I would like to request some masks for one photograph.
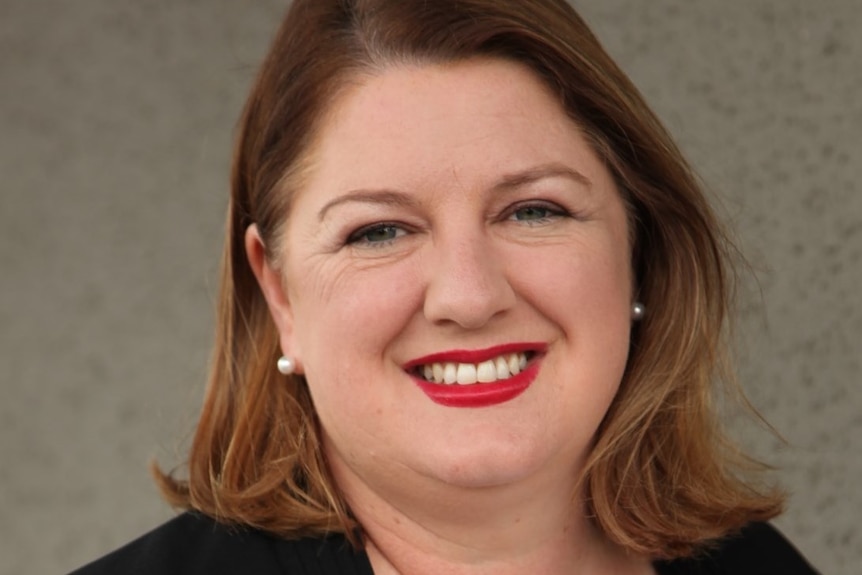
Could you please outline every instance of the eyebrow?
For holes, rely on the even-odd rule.
[[[560,163],[555,162],[537,166],[529,169],[511,174],[504,175],[500,182],[495,185],[493,189],[502,190],[507,190],[519,188],[534,183],[543,179],[554,178],[559,177],[569,179],[582,186],[592,190],[593,185],[590,179],[580,172]]]
[[[506,174],[491,188],[496,191],[511,191],[531,184],[544,179],[559,177],[569,179],[589,190],[592,186],[592,181],[579,171],[559,163],[549,163],[510,174]],[[415,207],[417,203],[413,197],[405,193],[388,189],[356,189],[334,199],[324,205],[318,213],[319,222],[323,220],[329,210],[341,204],[352,202],[357,202],[400,207]]]
[[[375,190],[373,189],[360,189],[350,191],[343,195],[330,201],[322,207],[318,214],[319,221],[323,220],[330,209],[341,204],[351,202],[358,202],[400,207],[414,207],[417,203],[412,197],[404,193],[392,190],[384,189]]]

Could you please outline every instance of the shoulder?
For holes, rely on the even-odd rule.
[[[232,569],[244,566],[254,572],[267,573],[266,567],[274,561],[274,552],[268,538],[256,532],[222,525],[207,517],[192,513],[184,513],[115,551],[73,573],[73,575],[100,575],[104,574],[131,575],[156,573],[165,574],[211,574],[231,573]]]
[[[727,537],[697,557],[656,564],[658,572],[662,575],[817,575],[817,573],[783,535],[768,523],[754,523],[743,529],[740,533]]]
[[[318,539],[280,540],[256,530],[221,524],[208,517],[193,513],[184,513],[123,547],[76,571],[70,575],[142,575],[147,574],[174,575],[225,575],[253,573],[257,574],[316,575],[342,574],[371,575],[366,555],[354,553],[343,536],[337,535]]]

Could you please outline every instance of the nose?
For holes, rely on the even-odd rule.
[[[495,252],[487,237],[462,235],[447,241],[435,242],[433,254],[426,269],[429,276],[423,310],[426,318],[433,323],[439,324],[452,323],[467,329],[477,329],[487,324],[490,320],[513,306],[516,299],[515,293],[506,276],[503,258]]]

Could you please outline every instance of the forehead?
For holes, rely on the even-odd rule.
[[[331,117],[333,121],[343,120],[345,116],[360,110],[381,119],[393,114],[408,113],[422,117],[424,112],[431,113],[442,108],[451,113],[475,113],[472,98],[481,96],[489,110],[528,102],[538,104],[537,96],[541,95],[542,104],[552,106],[557,112],[562,110],[533,71],[524,65],[510,60],[485,58],[476,58],[468,60],[437,64],[393,65],[378,72],[358,77],[337,103]]]
[[[535,165],[554,163],[574,163],[579,171],[595,172],[601,168],[575,123],[568,115],[557,98],[532,70],[521,64],[505,60],[480,59],[442,65],[393,66],[375,74],[356,77],[333,103],[322,124],[310,155],[313,160],[307,188],[315,188],[325,179],[327,188],[391,185],[413,187],[420,181],[433,181],[454,176],[461,178],[499,177],[500,173],[520,170]],[[377,181],[383,174],[392,181]],[[586,174],[593,179],[601,174]]]

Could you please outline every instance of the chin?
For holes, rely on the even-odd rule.
[[[528,445],[514,445],[510,443],[502,445],[469,446],[462,444],[458,450],[449,450],[438,458],[428,472],[442,482],[454,486],[466,488],[491,488],[514,484],[527,480],[532,476],[541,474],[558,465],[562,460],[538,446]]]

